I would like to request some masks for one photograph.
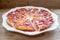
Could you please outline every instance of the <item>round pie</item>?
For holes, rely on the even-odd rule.
[[[53,22],[53,18],[50,12],[46,10],[42,9],[34,8],[21,8],[19,9],[14,10],[16,11],[11,11],[11,12],[7,14],[7,22],[10,26],[15,28],[19,30],[28,31],[37,31],[37,30],[41,31],[46,29],[50,27],[54,21]]]

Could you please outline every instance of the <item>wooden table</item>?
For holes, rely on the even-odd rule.
[[[10,32],[4,29],[2,25],[2,17],[1,19],[2,14],[3,14],[9,10],[10,9],[0,9],[0,40],[60,40],[60,29],[58,28],[55,30],[41,34],[40,35],[32,36],[23,35],[19,33],[14,32]],[[60,21],[60,9],[52,9],[52,11],[56,13],[59,17],[59,23]]]

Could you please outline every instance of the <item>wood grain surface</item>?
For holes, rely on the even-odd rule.
[[[34,36],[29,36],[18,33],[14,32],[10,32],[3,28],[2,23],[2,17],[1,17],[4,13],[8,11],[10,9],[0,9],[0,40],[60,40],[60,28],[58,28],[55,30],[48,32],[38,35]],[[52,11],[58,15],[59,17],[59,24],[60,22],[60,9],[53,9],[50,11]]]
[[[40,6],[50,8],[60,8],[60,4],[59,6],[60,2],[60,0],[0,0],[0,8],[10,8],[20,6],[29,6],[27,5],[32,6]]]

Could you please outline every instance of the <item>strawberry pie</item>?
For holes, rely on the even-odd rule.
[[[12,27],[16,28],[17,30],[28,31],[37,31],[37,30],[41,31],[46,29],[50,27],[51,27],[51,26],[54,21],[53,22],[53,18],[50,12],[46,10],[42,9],[34,8],[21,8],[19,9],[14,10],[16,11],[11,11],[11,12],[7,14],[7,20],[6,20],[8,24]]]

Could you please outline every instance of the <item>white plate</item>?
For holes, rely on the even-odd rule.
[[[45,30],[41,31],[28,32],[24,31],[18,30],[9,26],[6,21],[7,15],[9,12],[10,12],[23,7],[15,7],[17,8],[14,8],[10,10],[2,15],[3,20],[2,24],[5,29],[6,27],[6,30],[11,31],[12,31],[24,34],[29,35],[35,35],[43,33],[49,31],[53,30],[57,28],[59,24],[58,21],[58,16],[57,15],[46,8],[41,7],[37,7],[35,8],[44,9],[50,12],[51,13],[54,20],[54,22],[51,27]],[[34,6],[26,6],[24,7],[23,8],[34,8]]]

